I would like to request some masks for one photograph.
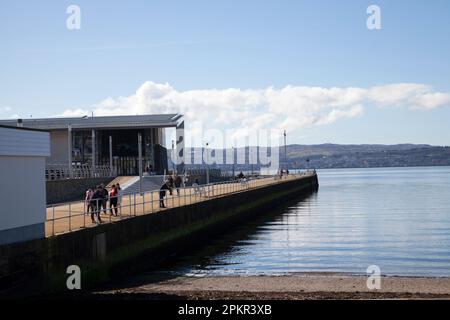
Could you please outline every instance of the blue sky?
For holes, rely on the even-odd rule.
[[[233,121],[215,121],[214,126],[220,128],[259,127],[249,120],[255,112],[257,121],[270,114],[267,127],[288,128],[290,143],[426,143],[440,145],[450,145],[450,104],[446,101],[450,88],[450,2],[445,0],[423,1],[349,1],[148,1],[42,1],[0,0],[0,119],[18,115],[25,118],[81,113],[94,110],[99,114],[109,114],[108,109],[119,114],[131,109],[136,113],[175,111],[196,115],[220,119],[231,113]],[[389,89],[378,90],[376,99],[372,97],[373,88],[405,83],[423,85],[406,97],[381,103],[381,97],[393,92]],[[381,8],[382,29],[369,31],[366,26],[367,6],[375,4]],[[66,29],[67,8],[72,3],[81,8],[81,30]],[[348,95],[349,87],[367,91],[343,106],[342,99]],[[312,91],[317,110],[311,111],[303,98]],[[221,113],[215,113],[224,95],[228,104]],[[301,89],[289,94],[282,90],[288,86]],[[202,98],[211,95],[218,99],[204,104]],[[273,88],[276,98],[266,98],[268,88]],[[427,98],[438,98],[441,103],[423,102]],[[293,95],[292,110],[284,104]],[[229,94],[227,88],[235,88],[241,91]],[[332,88],[342,88],[339,93],[328,92]],[[154,102],[163,94],[168,95],[163,101]],[[421,101],[421,106],[411,106],[412,101]],[[242,113],[241,103],[245,105],[246,112]],[[317,93],[313,88],[325,89]],[[137,100],[140,107],[133,108]]]

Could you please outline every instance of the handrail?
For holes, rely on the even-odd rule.
[[[47,181],[53,180],[74,179],[99,178],[116,176],[116,170],[108,165],[97,165],[95,166],[83,164],[84,165],[72,165],[72,166],[61,164],[46,164],[45,175]]]
[[[149,190],[139,194],[120,195],[106,199],[106,204],[101,200],[96,200],[94,203],[95,210],[89,210],[87,201],[76,201],[65,203],[47,205],[46,230],[47,235],[54,236],[60,233],[70,232],[74,230],[96,225],[89,221],[92,216],[96,219],[103,213],[108,215],[102,217],[108,222],[116,221],[140,215],[150,214],[164,209],[188,205],[213,198],[282,182],[287,179],[294,179],[302,176],[316,174],[312,169],[288,175],[277,175],[247,178],[235,180],[224,181],[201,185],[194,185],[187,187],[174,187],[171,192],[167,190],[167,196],[163,201],[165,208],[160,208],[160,199],[159,194],[160,190]],[[116,208],[110,204],[112,199],[116,199],[119,204]],[[113,214],[117,207],[117,216]]]

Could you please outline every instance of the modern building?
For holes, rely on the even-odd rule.
[[[50,136],[49,132],[38,130],[4,126],[0,126],[0,245],[45,237],[46,199],[45,170],[46,160],[50,155]]]
[[[139,151],[141,150],[143,168],[161,174],[168,169],[167,158],[167,150],[165,146],[165,129],[182,126],[182,115],[176,114],[160,114],[158,115],[112,116],[98,117],[58,118],[4,120],[0,120],[0,125],[5,125],[46,130],[50,132],[50,155],[47,160],[47,168],[60,166],[71,167],[89,166],[93,168],[100,166],[111,166],[116,175],[139,175]]]

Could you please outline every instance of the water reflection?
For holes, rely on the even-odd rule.
[[[334,272],[365,273],[367,266],[374,264],[380,266],[382,273],[389,275],[450,276],[450,167],[435,168],[402,168],[323,170],[319,172],[320,188],[319,192],[297,202],[288,204],[277,212],[265,214],[259,219],[245,225],[238,226],[231,232],[211,242],[207,247],[187,253],[168,272],[193,275],[280,274],[304,272]]]

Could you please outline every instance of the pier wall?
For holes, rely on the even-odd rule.
[[[115,178],[113,177],[109,178],[96,178],[74,179],[54,180],[46,181],[46,194],[47,204],[53,204],[84,199],[85,192],[90,188],[94,188],[98,185],[102,183],[107,184]]]
[[[314,192],[318,187],[317,175],[257,188],[151,214],[126,219],[49,238],[12,245],[0,246],[0,294],[13,294],[19,292],[47,293],[66,292],[67,266],[78,265],[81,269],[82,289],[86,289],[115,278],[154,266],[187,248],[203,244],[216,235],[251,217],[261,214],[296,197]]]

